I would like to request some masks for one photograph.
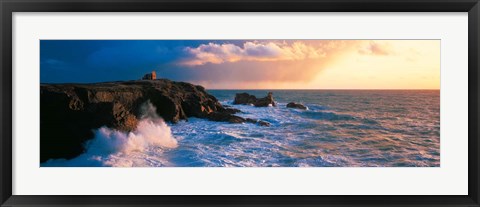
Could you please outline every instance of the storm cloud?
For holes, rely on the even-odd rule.
[[[352,49],[356,49],[361,41],[349,40],[105,40],[101,41],[91,40],[77,40],[73,41],[55,40],[41,40],[41,81],[45,83],[60,82],[96,82],[122,80],[138,80],[145,73],[155,70],[158,77],[170,79],[177,81],[185,81],[202,84],[208,87],[233,86],[234,83],[239,87],[267,82],[273,83],[292,82],[302,83],[310,81],[343,53]]]

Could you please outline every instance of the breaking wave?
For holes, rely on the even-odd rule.
[[[142,115],[136,129],[131,132],[124,132],[104,127],[95,130],[95,134],[94,138],[86,143],[86,150],[84,154],[70,160],[62,159],[49,160],[41,165],[53,167],[56,166],[76,166],[74,167],[84,166],[146,166],[145,157],[142,158],[146,150],[152,148],[158,152],[168,149],[176,148],[178,145],[177,141],[173,136],[170,128],[156,113],[156,109],[149,101],[142,106]]]
[[[270,122],[271,127],[264,127],[254,124],[233,124],[222,122],[214,122],[199,118],[194,118],[169,125],[158,117],[155,109],[150,103],[146,103],[136,130],[127,133],[103,127],[95,131],[95,137],[88,143],[84,154],[71,160],[49,160],[41,166],[74,166],[159,167],[163,166],[174,167],[440,167],[440,106],[439,91],[368,91],[280,90],[274,92],[277,103],[277,107],[255,107],[247,105],[238,105],[232,106],[242,111],[237,116]],[[245,90],[215,90],[210,92],[224,105],[231,105],[235,94]],[[310,110],[300,110],[285,107],[292,100],[300,101]],[[256,90],[247,92],[260,98],[269,91]]]

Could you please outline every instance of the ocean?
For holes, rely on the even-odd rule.
[[[168,123],[154,129],[162,132],[167,144],[143,144],[141,150],[124,150],[117,152],[91,154],[69,161],[52,160],[41,166],[89,166],[188,167],[440,167],[440,90],[209,90],[221,103],[242,110],[237,115],[246,118],[254,118],[271,123],[270,128],[249,123],[236,124],[209,121],[204,119],[194,118],[174,124]],[[273,97],[277,103],[277,107],[256,107],[248,105],[231,105],[236,93],[245,92],[263,98],[269,91],[273,92]],[[306,110],[294,109],[285,107],[288,102],[302,103],[309,108]],[[106,137],[113,133],[107,129],[97,132]],[[128,146],[138,146],[138,140],[133,143]],[[131,135],[120,135],[127,138]]]

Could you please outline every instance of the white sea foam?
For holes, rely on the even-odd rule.
[[[277,91],[275,97],[278,101],[275,107],[254,107],[247,105],[234,105],[233,107],[241,110],[238,116],[270,122],[270,128],[249,123],[241,124],[233,124],[192,117],[187,121],[182,121],[169,127],[163,121],[159,122],[154,109],[146,104],[141,121],[136,130],[130,133],[124,133],[106,128],[97,129],[95,138],[89,144],[89,151],[76,159],[68,161],[62,160],[49,161],[45,166],[140,166],[157,167],[162,166],[193,167],[309,167],[346,166],[350,167],[401,166],[439,166],[439,91],[311,91]],[[213,91],[213,95],[219,99],[223,105],[230,105],[235,94],[243,91]],[[286,104],[293,100],[301,100],[311,110],[287,109]],[[258,96],[264,95],[267,91],[253,91]],[[420,103],[423,107],[418,109]]]
[[[141,154],[148,148],[170,149],[178,146],[177,140],[173,136],[170,128],[156,113],[155,108],[149,101],[142,106],[142,115],[136,129],[131,132],[124,132],[105,127],[95,130],[95,138],[86,143],[86,152],[83,154],[71,160],[60,159],[56,160],[49,160],[41,166],[130,166],[136,165],[137,162],[133,159],[137,157],[136,155]]]

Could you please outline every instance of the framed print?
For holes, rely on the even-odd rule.
[[[422,205],[479,206],[478,81],[478,1],[351,1],[287,1],[271,0],[250,2],[236,1],[102,1],[4,1],[0,3],[2,12],[1,53],[1,200],[2,206],[91,206],[211,206],[370,206],[418,206]]]

